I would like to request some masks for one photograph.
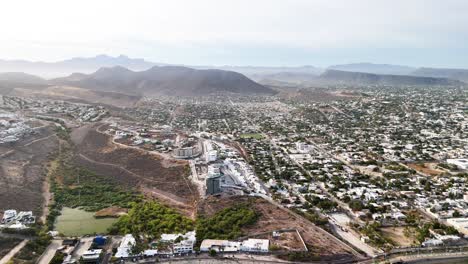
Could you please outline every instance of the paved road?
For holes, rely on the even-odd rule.
[[[57,250],[62,244],[62,240],[56,240],[54,239],[49,245],[44,252],[40,257],[36,263],[39,264],[49,264],[50,262],[53,258],[54,257]]]
[[[377,255],[377,254],[376,250],[367,244],[360,240],[360,237],[351,231],[343,231],[334,221],[330,221],[331,226],[334,230],[341,238],[360,250],[364,252],[369,256],[373,257]]]
[[[1,259],[0,260],[0,264],[5,264],[9,262],[14,256],[15,255],[25,246],[28,241],[29,240],[25,239],[12,249],[11,248],[10,252]]]

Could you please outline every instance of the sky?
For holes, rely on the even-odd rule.
[[[366,62],[435,67],[468,68],[468,1],[463,0],[149,0],[4,0],[0,10],[0,58],[42,61],[55,61],[76,57],[91,57],[101,53],[116,56],[122,54],[155,62],[194,65],[229,65],[284,66],[312,65],[321,67],[343,63]]]

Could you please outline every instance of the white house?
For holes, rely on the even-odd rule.
[[[136,244],[136,241],[132,234],[128,234],[124,236],[119,246],[115,255],[116,258],[125,258],[132,257],[131,252],[132,247]]]
[[[247,240],[242,242],[241,245],[241,251],[248,252],[268,252],[269,250],[269,240],[267,239],[249,239]]]

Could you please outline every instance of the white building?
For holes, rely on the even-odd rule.
[[[448,224],[453,226],[455,228],[461,233],[465,235],[465,237],[468,236],[468,218],[450,218],[446,220]]]
[[[216,150],[211,150],[206,152],[205,157],[207,162],[213,162],[217,160],[217,156],[218,154]]]
[[[191,231],[184,234],[162,234],[161,236],[161,240],[159,241],[173,243],[173,253],[176,254],[180,254],[193,253],[193,247],[196,241],[196,233],[195,231]],[[174,243],[179,237],[181,239],[178,243]]]
[[[450,164],[457,166],[458,169],[463,170],[467,170],[468,168],[468,159],[447,159],[447,163]]]
[[[128,234],[124,236],[119,246],[115,255],[116,258],[125,258],[132,257],[131,252],[132,248],[136,243],[136,241],[132,234]]]
[[[241,246],[241,242],[236,242],[225,240],[220,240],[207,239],[203,240],[200,247],[200,251],[203,252],[209,252],[210,250],[214,250],[217,252],[237,252],[239,251]]]
[[[3,215],[2,222],[2,224],[10,223],[10,222],[14,221],[17,215],[17,211],[15,210],[6,210]]]
[[[443,245],[443,241],[438,239],[431,239],[424,241],[422,244],[423,247],[431,247]]]
[[[268,252],[269,250],[269,240],[267,239],[249,239],[247,240],[242,242],[241,247],[241,251],[248,252]]]
[[[82,257],[84,262],[98,261],[100,258],[102,253],[102,249],[91,249],[93,250],[88,250],[83,253]]]

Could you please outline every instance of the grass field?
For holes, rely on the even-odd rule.
[[[259,139],[263,139],[263,135],[259,133],[249,133],[245,134],[241,134],[240,137],[241,138],[242,138],[246,139],[251,138],[259,140]]]
[[[62,210],[61,215],[57,217],[55,225],[56,230],[63,234],[67,236],[76,236],[85,235],[102,234],[106,234],[108,229],[113,223],[117,222],[117,218],[95,218],[93,212],[87,212],[83,210],[76,208],[72,208],[64,207]]]

